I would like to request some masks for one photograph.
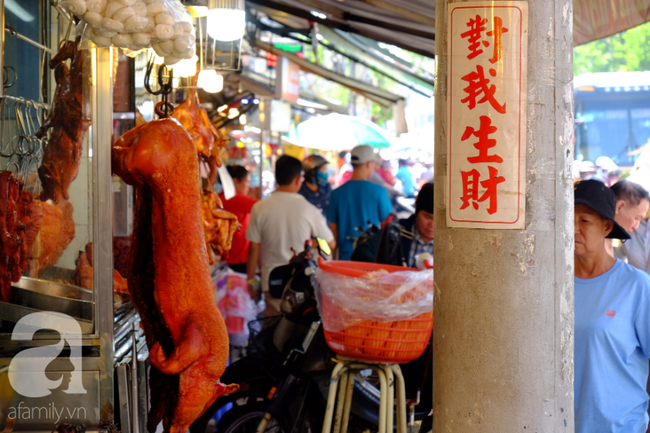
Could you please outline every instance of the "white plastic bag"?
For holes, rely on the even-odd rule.
[[[180,0],[64,0],[61,6],[80,18],[83,24],[87,23],[83,39],[92,41],[97,47],[115,46],[130,51],[153,47],[159,56],[165,57],[165,63],[170,66],[183,59],[192,58],[195,54],[195,33],[191,18]]]
[[[433,269],[418,271],[402,271],[390,273],[371,272],[356,278],[317,269],[312,278],[316,289],[318,308],[322,318],[324,329],[330,332],[338,332],[368,320],[379,322],[408,321],[433,310],[433,284],[434,274]]]

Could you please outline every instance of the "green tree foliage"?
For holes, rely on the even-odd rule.
[[[650,22],[621,33],[586,44],[574,48],[574,75],[593,72],[643,71],[650,70]]]

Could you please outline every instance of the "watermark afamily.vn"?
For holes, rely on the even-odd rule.
[[[63,376],[53,381],[46,376],[46,370],[49,364],[59,357],[66,343],[70,348],[69,360],[73,367],[69,374],[70,380],[63,392],[67,394],[87,394],[82,382],[82,356],[81,352],[82,336],[81,329],[78,322],[73,318],[62,313],[46,312],[40,312],[27,315],[18,321],[12,333],[12,340],[19,341],[31,341],[37,331],[47,329],[57,331],[60,335],[60,341],[55,344],[25,349],[16,355],[12,360],[8,369],[8,379],[13,389],[19,394],[25,397],[36,398],[44,397],[52,394],[52,390],[57,389],[63,385]]]
[[[82,407],[56,407],[55,403],[51,403],[45,406],[34,406],[30,407],[21,400],[16,407],[8,407],[8,417],[18,420],[30,420],[42,422],[50,421],[56,425],[62,420],[83,420],[87,418],[86,408]]]

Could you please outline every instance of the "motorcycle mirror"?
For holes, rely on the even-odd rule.
[[[320,251],[329,256],[332,252],[330,247],[328,243],[325,239],[321,238],[316,238]]]
[[[293,265],[289,264],[274,268],[271,272],[269,278],[269,293],[272,297],[277,299],[281,299],[285,287],[288,282],[293,274]]]

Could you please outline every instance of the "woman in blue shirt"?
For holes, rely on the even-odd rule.
[[[616,201],[614,193],[600,181],[588,180],[577,183],[575,187],[575,370],[574,394],[575,433],[645,433],[648,425],[648,395],[646,391],[650,353],[650,277],[645,273],[609,255],[605,249],[605,238],[629,239],[629,235],[614,221]]]

